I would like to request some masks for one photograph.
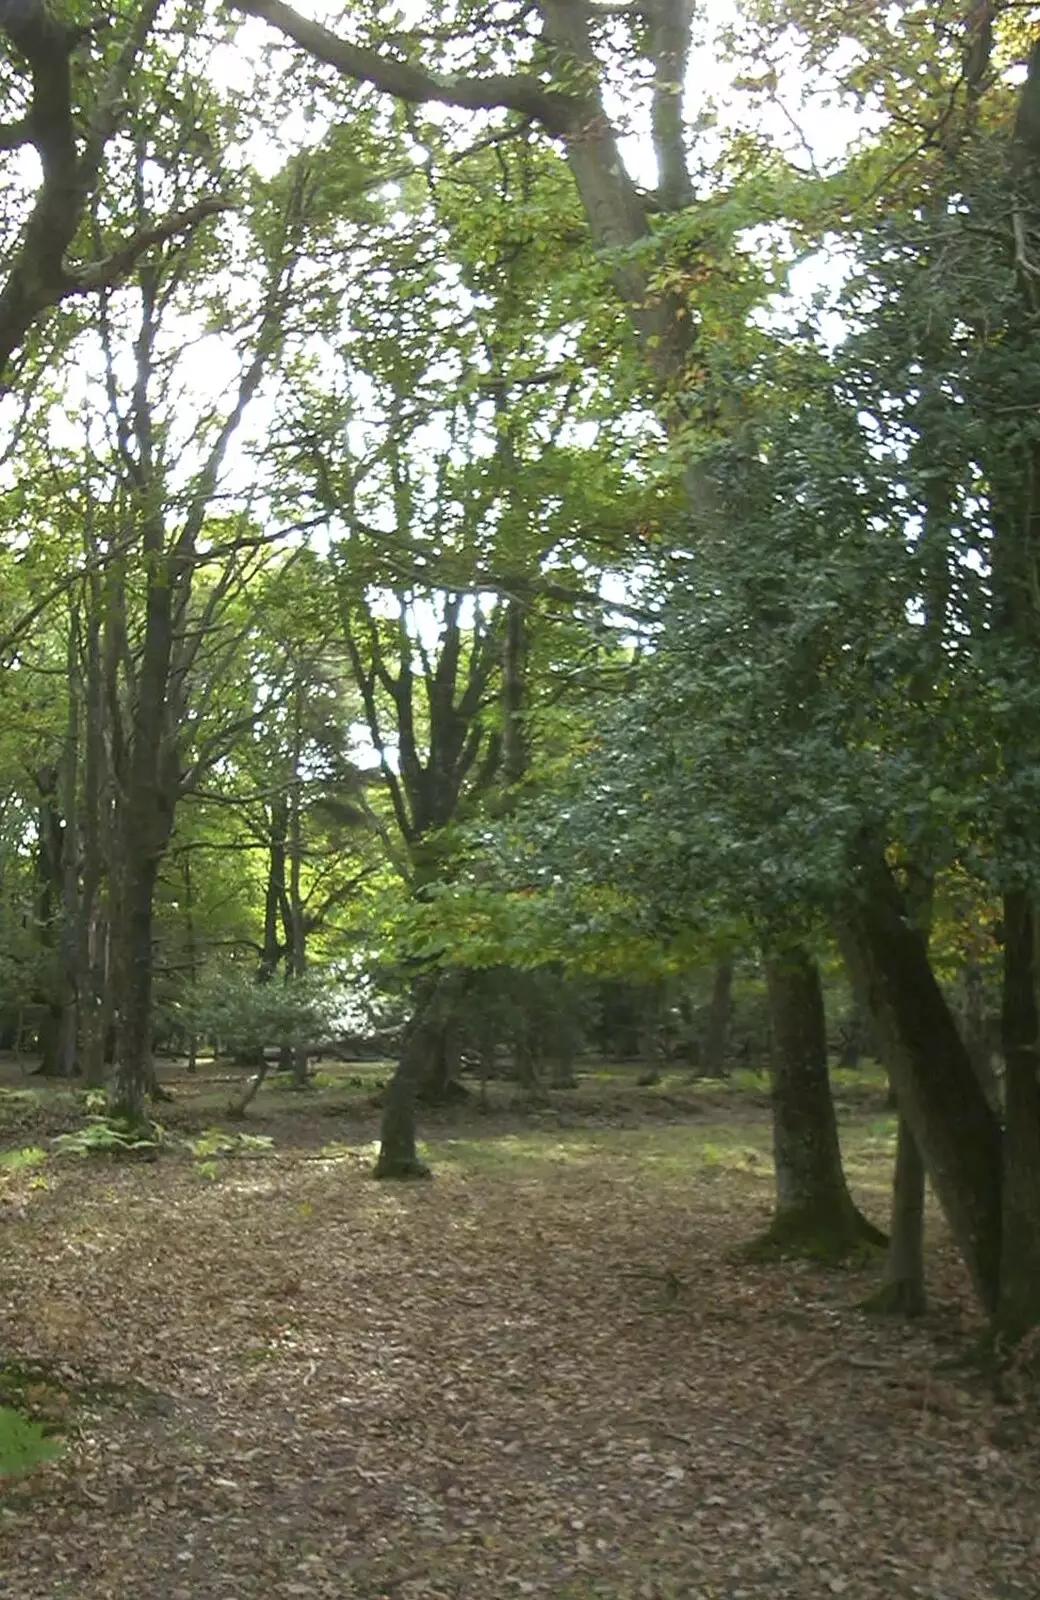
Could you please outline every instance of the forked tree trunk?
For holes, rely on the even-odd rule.
[[[748,1248],[756,1258],[799,1255],[826,1261],[839,1261],[882,1244],[885,1237],[862,1216],[852,1199],[845,1182],[836,1120],[827,1069],[825,1014],[817,964],[803,948],[791,947],[768,957],[765,965],[773,1041],[771,1075],[776,1196],[775,1216],[766,1234]]]
[[[1037,1004],[1038,962],[1036,913],[1030,894],[1015,889],[1004,896],[1004,962],[1002,1030],[1005,1065],[1005,1114],[1003,1177],[1003,1228],[999,1298],[995,1325],[1013,1343],[1040,1324],[1040,1017]]]
[[[936,980],[923,942],[881,852],[864,842],[857,853],[858,885],[847,897],[836,930],[854,988],[873,1022],[879,1045],[896,1089],[900,1109],[919,1147],[927,1173],[984,1306],[993,1312],[998,1300],[1001,1245],[1001,1131],[983,1093],[953,1017]]]

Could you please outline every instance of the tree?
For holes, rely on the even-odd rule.
[[[129,89],[140,80],[142,60],[160,8],[160,0],[143,0],[124,17],[83,24],[43,0],[6,0],[0,10],[0,39],[6,47],[8,71],[3,100],[17,114],[0,127],[0,148],[9,151],[32,145],[40,158],[41,179],[24,221],[7,243],[5,268],[0,283],[0,387],[10,380],[10,363],[44,314],[71,298],[102,294],[131,276],[137,263],[150,252],[182,236],[190,236],[203,220],[227,210],[230,202],[218,195],[202,195],[162,217],[136,217],[134,229],[117,241],[107,241],[97,227],[86,250],[83,237],[103,172],[108,146],[128,128]]]

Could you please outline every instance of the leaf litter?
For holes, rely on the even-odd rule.
[[[220,1600],[304,1596],[317,1600],[485,1600],[524,1595],[554,1600],[909,1600],[1036,1600],[1040,1592],[1040,1451],[1028,1395],[1009,1407],[942,1358],[962,1349],[973,1328],[965,1285],[939,1228],[930,1268],[942,1310],[916,1326],[876,1320],[856,1309],[872,1278],[797,1265],[747,1266],[733,1252],[768,1219],[769,1170],[653,1162],[654,1130],[616,1129],[569,1160],[556,1130],[522,1131],[526,1160],[501,1152],[486,1162],[445,1140],[433,1184],[377,1186],[366,1175],[370,1151],[340,1144],[320,1152],[329,1124],[297,1117],[267,1158],[226,1164],[215,1182],[175,1158],[147,1166],[66,1163],[8,1222],[0,1288],[5,1360],[39,1364],[75,1395],[64,1454],[0,1495],[0,1595],[9,1600]]]

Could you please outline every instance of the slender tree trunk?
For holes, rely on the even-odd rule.
[[[881,1288],[865,1303],[868,1309],[896,1315],[923,1316],[927,1306],[924,1261],[924,1221],[926,1176],[924,1162],[906,1118],[900,1114],[897,1127],[897,1143],[893,1179],[889,1248]],[[908,868],[905,898],[926,949],[930,938],[934,893],[934,874],[912,865]],[[898,1108],[898,1097],[890,1080],[890,1089]]]
[[[257,975],[259,982],[267,981],[275,972],[284,952],[279,937],[279,926],[287,905],[286,870],[286,844],[288,836],[288,799],[281,794],[272,799],[267,820],[268,839],[267,843],[268,863],[265,903],[263,948]]]
[[[122,613],[111,592],[121,587],[116,567],[107,570],[104,582],[96,575],[91,579],[89,604],[84,631],[86,675],[82,813],[82,872],[79,941],[81,978],[79,1051],[85,1086],[99,1088],[105,1080],[105,1040],[111,1022],[110,945],[110,907],[103,892],[107,876],[107,900],[111,900],[112,886],[110,877],[112,812],[108,746],[106,742],[106,705],[111,745],[118,746],[116,671],[117,649],[113,634]],[[95,546],[87,546],[96,555]]]
[[[195,921],[194,882],[191,867],[191,852],[185,852],[183,859],[183,887],[186,941],[186,962],[189,988],[193,995],[197,982],[197,947]],[[197,1072],[198,1034],[192,1021],[186,1041],[187,1055],[187,1071],[190,1076]]]
[[[983,1305],[992,1312],[997,1305],[1001,1248],[1001,1135],[999,1125],[981,1089],[957,1027],[933,973],[924,944],[882,854],[865,842],[857,852],[858,885],[843,906],[836,931],[854,988],[870,1017],[898,1096],[899,1106],[919,1146],[927,1172]]]
[[[662,1024],[665,995],[663,985],[656,983],[645,986],[640,995],[640,1003],[638,1029],[638,1053],[641,1069],[638,1081],[641,1086],[655,1086],[661,1082],[663,1051]]]
[[[61,848],[61,910],[59,944],[59,968],[61,1019],[58,1033],[56,1070],[62,1077],[72,1077],[77,1069],[77,1052],[79,997],[82,975],[78,958],[80,945],[78,790],[80,721],[79,629],[77,617],[72,615],[69,626],[67,674],[68,712],[61,778],[61,804],[64,820]]]
[[[773,1043],[771,1071],[776,1198],[775,1216],[766,1234],[749,1248],[754,1257],[799,1255],[835,1262],[884,1243],[884,1236],[859,1213],[847,1189],[827,1068],[825,1016],[818,967],[810,955],[798,946],[768,956],[765,964]]]
[[[866,1309],[911,1317],[921,1316],[927,1308],[923,1249],[924,1227],[925,1169],[919,1148],[908,1123],[901,1116],[898,1121],[897,1140],[892,1192],[890,1238],[882,1286],[866,1303]]]
[[[733,966],[730,960],[721,960],[716,965],[714,972],[712,994],[704,1037],[700,1053],[699,1076],[718,1078],[724,1075],[727,1038],[730,1018]]]
[[[290,940],[289,967],[293,979],[304,977],[307,964],[306,939],[307,935],[306,916],[302,888],[303,847],[300,772],[302,757],[303,729],[302,689],[298,680],[294,689],[294,710],[292,764],[292,787],[289,810],[289,882]],[[306,1042],[297,1039],[292,1042],[290,1053],[293,1086],[300,1091],[310,1087]]]
[[[1003,1178],[1003,1235],[996,1326],[1013,1343],[1040,1324],[1040,1016],[1037,1003],[1038,964],[1036,912],[1030,894],[1017,888],[1004,896],[1004,964],[1002,1030],[1005,1061],[1005,1120]]]

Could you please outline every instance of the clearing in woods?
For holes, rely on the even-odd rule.
[[[640,1092],[595,1076],[538,1115],[466,1108],[427,1119],[434,1183],[386,1187],[366,1177],[378,1116],[350,1069],[336,1069],[311,1096],[265,1090],[246,1128],[273,1136],[272,1149],[196,1160],[179,1138],[220,1122],[228,1085],[182,1078],[166,1119],[173,1148],[154,1163],[66,1157],[5,1173],[0,1301],[5,1386],[66,1431],[65,1455],[0,1492],[0,1596],[12,1600],[195,1600],[545,1597],[549,1600],[767,1600],[910,1600],[1036,1600],[1040,1589],[1040,1461],[1032,1399],[1013,1376],[1001,1401],[947,1358],[963,1353],[974,1330],[968,1294],[939,1222],[931,1218],[931,1277],[937,1309],[917,1326],[874,1320],[857,1310],[877,1272],[741,1264],[734,1250],[769,1219],[769,1121],[761,1093],[693,1088]],[[893,1125],[877,1097],[843,1100],[843,1133],[850,1178],[865,1209],[885,1221]],[[82,1099],[45,1090],[41,1100],[9,1088],[0,1098],[0,1145],[31,1145],[82,1116]]]

